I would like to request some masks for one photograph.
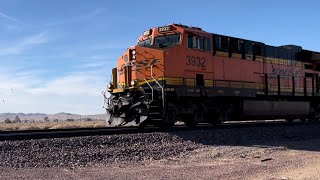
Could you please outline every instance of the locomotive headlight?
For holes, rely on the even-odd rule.
[[[130,83],[131,86],[136,86],[138,84],[136,80],[132,80]]]
[[[136,58],[137,53],[135,49],[131,50],[133,49],[129,49],[129,56],[130,60],[135,60]]]
[[[107,86],[108,89],[112,89],[113,88],[113,84],[111,83],[110,82]]]

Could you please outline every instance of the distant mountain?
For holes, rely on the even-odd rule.
[[[77,115],[75,114],[67,113],[63,112],[61,112],[54,115]]]
[[[27,113],[29,114],[21,113],[4,113],[0,114],[0,117],[2,115],[3,116],[18,116],[16,115],[21,116],[45,116],[48,114],[38,113]]]
[[[72,119],[76,120],[85,119],[89,118],[93,120],[104,120],[106,116],[105,114],[86,115],[71,114],[71,113],[60,112],[60,113],[49,115],[51,114],[37,113],[4,113],[0,114],[0,122],[2,122],[6,119],[9,118],[10,120],[14,120],[16,116],[20,116],[18,117],[22,120],[26,120],[43,121],[45,117],[48,117],[52,122],[54,119],[63,120]]]

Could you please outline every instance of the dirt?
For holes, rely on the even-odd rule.
[[[223,130],[215,132],[200,131],[183,134],[157,133],[141,134],[136,137],[127,135],[115,136],[105,136],[42,140],[0,142],[1,152],[1,160],[6,162],[0,163],[0,179],[129,179],[265,179],[269,180],[288,179],[320,179],[320,135],[319,127],[300,127],[294,127],[263,129],[263,133],[259,135],[260,129]],[[72,163],[71,167],[58,152],[59,148],[53,149],[51,148],[65,143],[69,140],[68,147],[59,150],[65,154],[88,151],[85,155],[91,158],[84,158],[84,164],[77,166],[73,165],[79,156],[66,156]],[[92,159],[97,152],[107,158]],[[121,143],[111,143],[111,141],[117,141],[121,139]],[[14,147],[7,151],[4,147]],[[43,150],[51,149],[48,154]],[[62,160],[65,165],[58,165]],[[139,152],[132,155],[135,149]],[[252,134],[257,134],[253,139]],[[23,158],[26,153],[28,158]],[[119,162],[119,157],[124,159]],[[241,138],[236,136],[242,134]],[[50,153],[57,153],[51,156]],[[50,157],[46,161],[46,156]],[[16,162],[20,166],[15,166]]]
[[[320,179],[320,153],[315,151],[303,150],[294,150],[288,149],[283,146],[267,147],[220,146],[219,146],[217,147],[210,147],[198,149],[190,152],[158,160],[146,161],[142,163],[124,164],[111,163],[108,165],[97,165],[73,169],[67,168],[24,168],[20,169],[10,168],[0,168],[1,179],[272,179],[276,180],[295,179]],[[306,146],[320,143],[319,139],[308,142],[297,142]]]
[[[62,129],[81,128],[101,128],[106,127],[106,122],[104,121],[66,121],[62,122],[43,122],[23,123],[0,123],[0,132],[3,131],[15,131],[34,130],[38,130],[57,129]]]

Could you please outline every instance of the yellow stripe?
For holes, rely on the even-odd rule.
[[[186,79],[186,86],[195,86],[195,79]]]
[[[299,61],[291,60],[281,59],[275,58],[265,57],[265,62],[271,63],[274,64],[288,65],[301,66],[302,66],[303,63]]]
[[[229,87],[230,85],[228,81],[215,81],[215,86],[220,87]]]
[[[304,93],[295,93],[296,96],[304,96]]]
[[[229,53],[228,52],[216,51],[216,56],[225,57],[229,57]]]
[[[260,87],[259,84],[252,82],[253,83],[249,82],[239,82],[225,81],[221,81],[217,80],[216,82],[215,80],[215,86],[220,87],[226,87],[239,88],[256,89],[264,89],[264,85],[262,83],[261,85],[263,85],[263,86]]]
[[[307,92],[312,92],[312,88],[307,88]]]
[[[302,88],[296,88],[295,91],[298,92],[304,92],[304,89]]]
[[[271,85],[269,89],[272,91],[277,91],[278,89],[278,87],[276,86]]]
[[[176,78],[168,77],[163,78],[165,79],[167,85],[183,85],[183,79],[181,78]]]
[[[241,82],[230,82],[230,87],[235,88],[242,88],[243,87],[243,83]]]
[[[265,84],[259,84],[258,87],[258,89],[262,90],[265,89]]]
[[[292,87],[281,87],[281,92],[292,92]]]
[[[279,64],[286,65],[288,65],[288,60],[280,59],[279,60]]]
[[[244,88],[252,89],[256,89],[257,85],[256,83],[248,83],[244,82],[243,85]]]
[[[232,58],[234,58],[241,59],[242,58],[242,54],[236,53],[232,53]]]
[[[205,87],[213,87],[213,80],[205,80]]]
[[[124,92],[126,90],[122,88],[123,89],[112,89],[114,90],[111,92],[116,93]]]
[[[253,55],[247,54],[246,55],[246,60],[253,60]]]
[[[263,61],[264,59],[264,57],[262,56],[256,56],[255,62],[256,61]]]
[[[165,79],[165,77],[160,77],[158,78],[154,78],[158,81],[160,81]],[[146,81],[143,80],[141,81],[137,84],[142,85],[146,84]],[[154,82],[154,80],[152,79],[147,80],[148,83]]]

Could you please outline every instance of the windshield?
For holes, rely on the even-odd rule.
[[[169,35],[165,36],[155,37],[154,42],[154,44],[155,46],[160,48],[165,47],[171,47],[179,43],[180,41],[180,34],[172,34],[174,35]]]
[[[146,39],[146,40],[139,42],[138,42],[137,46],[150,47],[151,47],[151,39]]]

